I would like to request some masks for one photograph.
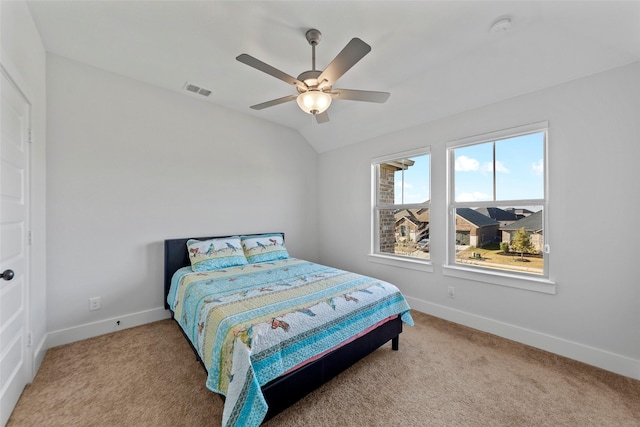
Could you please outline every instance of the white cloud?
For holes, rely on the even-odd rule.
[[[423,194],[417,193],[412,193],[410,194],[405,194],[405,203],[424,203],[427,199]]]
[[[480,171],[485,173],[489,173],[493,172],[493,162],[487,162],[482,165],[476,159],[470,158],[466,156],[458,156],[455,161],[455,170],[458,171],[468,172],[469,171]],[[496,171],[503,173],[509,173],[509,169],[505,165],[499,161],[496,161]]]
[[[405,198],[406,199],[407,197],[407,192],[412,188],[412,184],[405,182],[404,181],[404,186],[402,182],[395,182],[395,186],[394,191],[397,198],[399,198],[404,192]]]
[[[509,173],[509,169],[503,164],[499,161],[496,161],[496,171],[499,172],[505,173]]]
[[[498,172],[505,173],[509,173],[509,169],[502,163],[500,161],[496,161],[496,171]],[[481,167],[482,172],[490,173],[493,172],[493,163],[489,162],[487,162]]]
[[[477,160],[463,155],[456,158],[455,163],[455,171],[475,171],[479,170],[480,166],[479,162]]]
[[[422,203],[429,198],[426,195],[426,190],[423,188],[418,188],[410,183],[406,182],[404,184],[404,191],[402,191],[402,183],[396,181],[395,186],[395,203],[403,203],[401,199],[402,194],[404,193],[404,203]]]
[[[456,201],[460,202],[481,201],[490,200],[492,196],[479,192],[473,192],[471,193],[462,193],[456,196]]]
[[[543,159],[541,159],[536,163],[532,163],[532,169],[535,175],[542,175],[544,170],[544,164]]]

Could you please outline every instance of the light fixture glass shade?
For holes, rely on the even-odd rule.
[[[320,114],[327,110],[331,103],[332,99],[331,95],[318,90],[310,90],[300,94],[297,98],[297,103],[302,110],[309,114]]]

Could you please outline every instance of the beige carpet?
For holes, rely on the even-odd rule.
[[[264,425],[267,426],[640,426],[640,382],[419,313],[414,312],[416,327],[406,327],[400,339],[400,351],[393,353],[389,343]],[[35,426],[220,426],[223,400],[205,388],[205,374],[174,321],[166,320],[55,348],[49,350],[33,383],[26,388],[9,422],[8,427]]]

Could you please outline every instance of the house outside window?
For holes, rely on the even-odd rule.
[[[429,229],[430,187],[430,154],[428,149],[418,149],[372,160],[373,203],[372,226],[372,254],[387,257],[428,263],[430,259]]]
[[[457,268],[463,277],[493,283],[503,284],[522,283],[514,280],[506,281],[499,277],[515,278],[540,282],[542,291],[549,292],[548,282],[548,221],[547,158],[547,123],[544,122],[451,142],[447,145],[448,163],[447,260],[445,266],[445,274],[458,275]],[[538,290],[535,283],[516,287]]]

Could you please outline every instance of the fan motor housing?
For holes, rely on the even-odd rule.
[[[316,88],[319,83],[317,79],[322,72],[318,70],[308,70],[300,74],[297,78],[298,80],[303,82],[311,89]],[[301,92],[305,92],[298,87],[297,87],[298,92],[303,93]]]

